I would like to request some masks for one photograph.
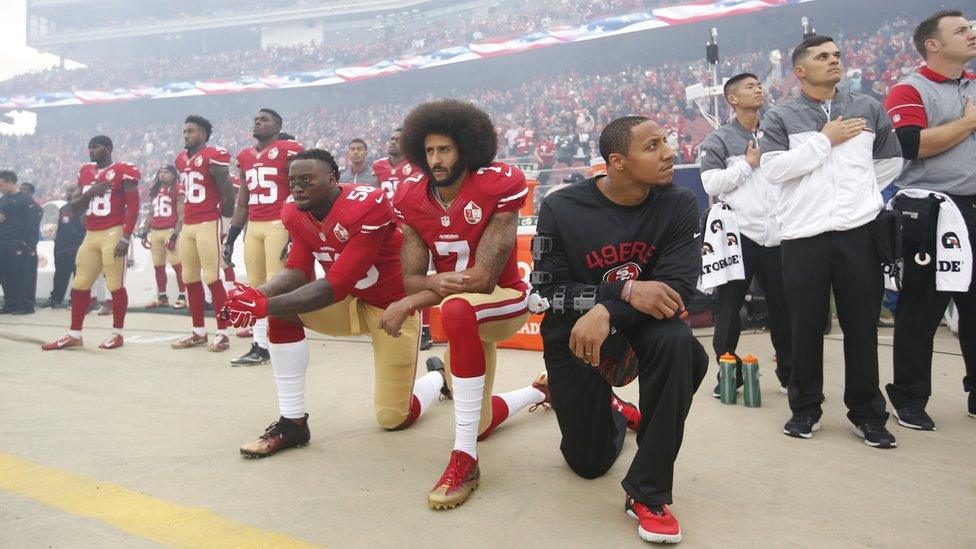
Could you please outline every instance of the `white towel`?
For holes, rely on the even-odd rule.
[[[896,197],[901,194],[912,198],[939,197],[942,201],[939,209],[935,247],[936,277],[936,290],[946,292],[967,292],[972,281],[972,251],[966,223],[956,204],[946,194],[919,188],[900,189],[886,205],[886,209],[892,209]],[[886,271],[885,284],[888,289],[896,290],[892,274]],[[894,268],[899,274],[903,268],[900,260]]]
[[[734,280],[744,280],[745,274],[740,242],[741,238],[736,217],[732,209],[726,204],[719,202],[710,208],[703,228],[704,236],[702,250],[702,268],[698,286],[704,293],[711,293],[712,289]]]

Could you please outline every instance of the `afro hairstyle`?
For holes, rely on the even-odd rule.
[[[489,115],[469,102],[446,99],[422,104],[413,109],[405,118],[401,138],[401,147],[405,157],[413,164],[419,167],[430,177],[430,171],[425,150],[425,141],[427,136],[433,134],[448,136],[453,140],[458,148],[461,160],[469,170],[476,170],[490,165],[494,159],[497,151],[497,137],[495,129]]]

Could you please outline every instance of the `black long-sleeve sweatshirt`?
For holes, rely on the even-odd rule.
[[[677,291],[686,305],[692,297],[701,268],[701,249],[698,208],[694,193],[689,189],[673,185],[652,190],[644,202],[634,206],[622,206],[611,201],[597,188],[595,178],[560,190],[544,198],[538,219],[537,235],[552,238],[552,249],[535,261],[534,270],[551,273],[552,282],[536,285],[536,290],[551,301],[557,289],[564,287],[567,305],[588,286],[598,286],[596,301],[603,304],[610,312],[612,326],[620,331],[652,317],[641,313],[619,298],[624,284],[628,279],[664,282]],[[543,337],[558,323],[569,337],[565,326],[573,325],[580,315],[575,313],[557,313],[549,309],[542,325]]]

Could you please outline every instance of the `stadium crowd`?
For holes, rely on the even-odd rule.
[[[499,134],[499,156],[537,164],[542,169],[588,165],[598,154],[594,143],[606,123],[618,116],[634,113],[650,116],[669,130],[669,136],[685,164],[695,162],[696,148],[711,128],[684,98],[685,86],[709,80],[708,66],[703,62],[670,61],[654,64],[637,64],[621,69],[594,71],[577,70],[524,80],[520,84],[473,90],[448,90],[437,93],[475,102],[494,117]],[[358,137],[369,143],[371,160],[383,155],[388,130],[397,125],[412,106],[433,98],[433,94],[423,94],[392,101],[375,102],[355,107],[356,117],[342,116],[347,106],[320,107],[287,117],[287,129],[309,146],[323,140],[331,151],[343,151],[348,140]],[[84,146],[91,131],[43,130],[32,136],[0,137],[0,165],[13,167],[23,179],[36,183],[41,201],[62,197],[65,189],[74,183],[78,166],[86,160]],[[837,38],[848,59],[845,85],[883,100],[889,88],[914,66],[907,22],[899,20],[883,24],[874,34]],[[118,154],[149,172],[170,161],[180,150],[180,122],[176,121],[147,125],[105,124],[99,130],[114,137]],[[764,52],[724,57],[718,74],[729,75],[747,70],[763,76],[771,106],[777,104],[795,88],[795,81]],[[214,142],[236,152],[251,142],[247,116],[215,121]],[[52,156],[48,151],[62,151]]]
[[[323,44],[312,43],[295,46],[275,46],[264,49],[236,49],[200,53],[192,56],[159,54],[96,61],[84,68],[74,69],[51,68],[47,70],[20,75],[0,83],[0,96],[86,90],[100,90],[143,85],[158,85],[193,80],[235,78],[245,75],[261,76],[318,70],[378,62],[399,57],[430,52],[475,41],[515,37],[556,26],[580,24],[592,20],[646,10],[648,2],[641,0],[604,0],[597,2],[571,2],[567,0],[545,0],[515,11],[501,11],[474,18],[459,14],[457,20],[450,23],[398,29],[392,36],[378,37],[372,41],[362,40],[371,33],[352,32],[340,41]],[[484,29],[506,29],[506,34],[486,33]],[[652,2],[656,7],[671,2]]]

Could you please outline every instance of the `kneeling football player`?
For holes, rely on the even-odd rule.
[[[304,399],[306,372],[310,356],[304,328],[335,336],[370,334],[374,350],[375,380],[374,400],[377,423],[386,430],[404,429],[416,421],[445,388],[443,371],[432,371],[414,382],[419,340],[419,318],[414,314],[403,323],[404,337],[394,338],[379,328],[379,321],[387,305],[404,297],[399,253],[403,236],[394,223],[391,204],[382,190],[370,187],[338,184],[339,170],[331,154],[318,148],[295,154],[289,166],[289,185],[293,200],[282,206],[282,219],[292,241],[286,265],[267,283],[256,288],[237,282],[220,314],[236,327],[252,326],[258,319],[268,318],[269,351],[279,398],[280,417],[257,439],[241,447],[242,456],[263,458],[287,447],[305,446],[310,438]],[[314,280],[314,263],[317,259],[327,274],[323,279]]]

